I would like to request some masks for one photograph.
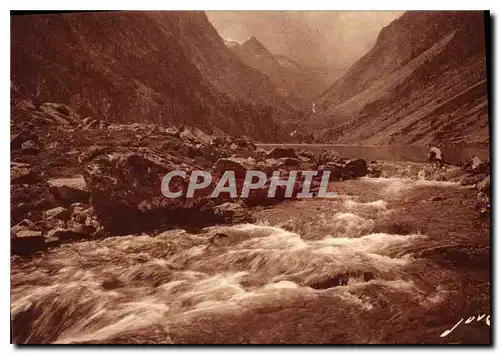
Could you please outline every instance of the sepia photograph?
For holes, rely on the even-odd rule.
[[[491,234],[492,34],[490,11],[367,11],[314,10],[230,11],[202,9],[195,11],[10,11],[10,344],[312,344],[335,345],[458,344],[491,345],[491,290],[492,283]]]

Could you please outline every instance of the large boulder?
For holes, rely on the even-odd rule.
[[[227,202],[220,205],[214,207],[214,213],[216,217],[220,218],[221,222],[233,224],[240,223],[244,223],[252,221],[251,217],[247,210],[240,204],[236,203]]]
[[[130,233],[173,223],[196,222],[206,211],[202,205],[208,201],[205,195],[196,195],[193,199],[187,200],[183,197],[177,198],[166,198],[161,191],[161,182],[166,173],[173,171],[185,171],[187,175],[186,179],[179,177],[174,177],[169,185],[171,191],[185,190],[191,170],[202,170],[198,166],[187,164],[181,159],[168,154],[159,154],[147,148],[121,148],[117,147],[93,158],[86,166],[84,176],[90,192],[92,204],[99,219],[106,230],[118,233]]]
[[[244,159],[244,158],[231,157],[229,158],[222,158],[216,161],[212,168],[212,172],[214,176],[221,176],[227,171],[234,171],[235,177],[238,179],[244,179],[246,175],[247,170],[253,169],[256,165],[256,161],[251,158]]]
[[[11,251],[13,254],[26,255],[39,251],[45,248],[45,240],[41,231],[32,230],[28,230],[24,229],[26,230],[21,230],[15,233],[11,233]]]
[[[356,178],[366,176],[368,173],[368,167],[366,161],[363,159],[357,159],[355,160],[351,160],[346,163],[342,169],[342,178],[347,179],[352,178]]]
[[[48,180],[47,183],[50,191],[54,196],[57,199],[66,204],[70,204],[74,202],[87,202],[89,198],[90,194],[83,176],[79,176],[72,178],[60,178]]]
[[[287,157],[293,158],[297,158],[296,151],[292,148],[276,147],[267,153],[267,157],[269,158],[273,158],[277,159]]]
[[[480,190],[477,195],[476,204],[476,208],[479,212],[480,216],[485,216],[489,213],[490,207],[490,200],[488,195],[484,192]]]

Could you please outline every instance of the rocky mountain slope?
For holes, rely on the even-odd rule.
[[[280,134],[276,122],[300,115],[279,93],[268,77],[241,62],[226,46],[203,12],[102,12],[98,13],[84,13],[11,16],[11,90],[13,99],[30,97],[37,106],[44,102],[57,102],[68,104],[81,115],[113,122],[142,122],[164,124],[188,124],[209,131],[251,135],[260,140],[277,140]]]
[[[485,26],[482,12],[407,12],[382,30],[373,48],[350,68],[347,73],[320,96],[317,102],[318,115],[314,120],[317,128],[327,128],[321,139],[330,142],[365,144],[420,144],[434,140],[442,144],[489,143],[485,48]]]
[[[232,41],[226,41],[226,46],[236,54],[237,54],[241,61],[267,75],[271,80],[291,102],[300,98],[309,110],[310,107],[310,99],[318,95],[327,88],[338,78],[343,74],[344,69],[340,68],[314,67],[306,67],[285,56],[272,54],[256,37],[252,37],[242,44]]]

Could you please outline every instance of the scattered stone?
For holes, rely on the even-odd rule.
[[[82,124],[84,125],[88,125],[89,123],[90,122],[94,120],[92,117],[86,117],[82,119]]]
[[[63,220],[68,220],[70,216],[70,214],[69,210],[63,207],[60,206],[55,208],[45,211],[45,218],[48,220],[54,219]]]
[[[113,290],[115,289],[124,287],[125,285],[122,281],[116,278],[112,278],[110,279],[104,280],[102,283],[102,287],[106,290]]]
[[[280,166],[289,167],[297,166],[301,164],[301,160],[300,160],[297,158],[288,157],[278,158],[278,162]]]
[[[27,142],[22,143],[21,148],[23,153],[26,154],[34,155],[39,153],[40,149],[38,145],[38,144],[31,140],[25,141]]]
[[[488,215],[490,208],[490,202],[489,198],[484,191],[479,191],[477,195],[476,204],[476,208],[479,212],[481,217]]]
[[[481,163],[481,159],[479,157],[475,156],[471,159],[471,169],[473,170],[477,168]]]
[[[220,220],[225,223],[230,223],[232,224],[249,222],[251,219],[250,215],[246,209],[242,205],[235,203],[226,202],[220,205],[214,207],[213,211],[215,216]]]
[[[488,160],[482,161],[481,159],[476,156],[474,156],[468,163],[464,165],[464,169],[469,173],[478,174],[489,173],[490,171],[490,161]]]
[[[169,222],[180,222],[189,217],[192,222],[201,209],[202,204],[210,198],[199,197],[197,193],[191,200],[193,204],[188,213],[184,206],[185,198],[167,198],[162,194],[161,185],[163,177],[170,171],[185,171],[189,177],[191,170],[202,170],[198,166],[187,163],[180,159],[166,153],[159,153],[147,148],[133,148],[113,147],[105,154],[99,155],[88,163],[84,171],[85,180],[91,195],[92,205],[101,223],[105,229],[118,235],[124,232],[131,233],[161,226]],[[169,187],[171,191],[183,190],[187,182],[181,177],[175,177],[170,182]],[[201,189],[200,194],[207,191]]]
[[[165,134],[170,135],[174,137],[179,138],[181,137],[181,132],[175,127],[170,127],[165,129]]]
[[[354,160],[348,161],[342,169],[342,177],[345,178],[356,178],[366,176],[368,173],[368,169],[366,161],[363,159],[358,159]]]
[[[72,203],[70,207],[71,207],[71,216],[74,217],[79,215],[83,212],[89,209],[89,207],[79,202],[75,202],[77,203]]]
[[[90,194],[85,181],[83,177],[79,176],[74,178],[64,178],[52,179],[47,181],[49,188],[50,192],[58,199],[64,203],[69,204],[75,202],[88,202]]]
[[[295,168],[299,171],[314,171],[316,169],[312,162],[310,163],[302,162]]]
[[[51,150],[56,149],[59,145],[60,144],[56,141],[49,143],[46,147],[47,150]]]
[[[59,228],[65,228],[66,226],[66,222],[62,220],[56,219],[47,219],[43,221],[43,225],[45,230],[49,230]]]
[[[379,167],[376,161],[370,161],[367,167],[367,176],[371,177],[372,178],[378,178],[382,176],[382,171]],[[419,174],[419,179],[426,179],[424,174],[423,178],[420,178],[420,171]]]
[[[319,163],[321,164],[334,163],[338,163],[342,161],[340,154],[336,151],[332,149],[322,152],[319,156]]]
[[[21,231],[39,231],[39,229],[32,221],[28,219],[25,219],[23,220],[11,228],[11,233],[16,234]]]
[[[308,150],[303,149],[298,152],[298,156],[301,157],[303,157],[310,161],[315,161],[317,158],[316,154]]]
[[[348,285],[349,279],[349,275],[346,273],[342,273],[344,274],[339,274],[329,278],[308,285],[312,288],[317,290],[326,289],[339,286],[343,286]]]
[[[320,171],[328,171],[330,172],[329,179],[331,181],[335,181],[339,180],[342,176],[343,166],[340,164],[333,162],[331,162],[324,165],[319,166],[318,169]]]
[[[16,162],[11,162],[10,167],[11,165],[11,183],[16,184],[31,184],[36,182],[36,174],[32,170],[30,165],[28,164]]]
[[[16,237],[21,238],[25,238],[40,237],[42,236],[42,232],[41,231],[27,230],[21,230],[16,233]]]
[[[429,201],[440,201],[444,200],[444,198],[443,194],[439,194],[435,196],[434,196],[429,199]]]
[[[47,247],[53,247],[57,246],[61,244],[61,241],[56,237],[48,237],[46,236],[44,240],[46,248]]]
[[[235,178],[245,178],[247,170],[247,168],[243,166],[243,163],[246,163],[247,161],[237,158],[221,158],[216,161],[212,168],[213,173],[216,175],[222,176],[225,171],[234,171]]]
[[[363,277],[365,282],[366,282],[370,281],[374,279],[374,275],[373,272],[364,272]]]
[[[104,146],[94,145],[95,146],[91,146],[84,152],[79,156],[79,162],[82,163],[88,162],[97,156],[102,154],[109,150],[108,148]]]
[[[209,242],[211,246],[212,245],[216,243],[221,239],[224,238],[228,238],[229,236],[227,234],[218,232],[213,235],[213,236],[209,238]]]
[[[45,241],[41,231],[21,230],[11,237],[11,250],[13,254],[26,255],[32,254],[45,248]]]
[[[474,174],[475,175],[466,175],[461,179],[460,183],[462,186],[473,185],[483,180],[486,176],[481,174],[482,175],[478,175]]]
[[[82,239],[85,235],[84,233],[79,230],[60,228],[56,228],[49,231],[48,230],[47,237],[49,239],[57,239],[60,241],[72,241]]]
[[[15,135],[11,140],[11,149],[15,150],[16,149],[20,149],[22,148],[22,144],[28,141],[38,142],[39,140],[38,136],[35,134],[31,132],[24,131]]]
[[[96,119],[89,121],[86,125],[86,129],[90,129],[97,128],[99,126],[100,120]]]
[[[490,195],[490,177],[489,175],[481,181],[478,185],[479,191],[486,193],[488,195]]]

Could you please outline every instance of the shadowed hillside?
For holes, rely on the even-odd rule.
[[[287,96],[289,102],[297,102],[305,108],[310,111],[310,99],[316,96],[328,87],[339,77],[343,74],[344,69],[340,68],[318,67],[310,67],[304,66],[285,56],[272,54],[257,38],[253,37],[243,43],[230,41],[226,41],[227,47],[235,53],[246,64],[267,75],[270,79],[280,90],[283,95]]]
[[[382,30],[374,47],[349,69],[347,73],[320,96],[317,103],[319,114],[315,119],[318,127],[327,128],[321,139],[331,142],[376,144],[411,143],[419,144],[429,141],[458,144],[488,142],[488,119],[484,21],[482,12],[407,12]]]

